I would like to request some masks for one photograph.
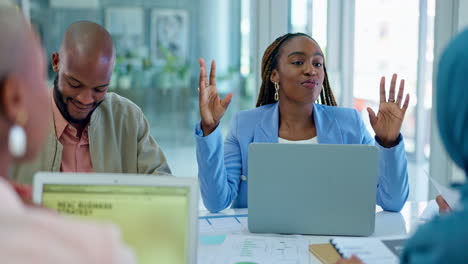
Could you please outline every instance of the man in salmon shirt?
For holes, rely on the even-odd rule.
[[[66,31],[59,52],[52,53],[52,68],[57,74],[55,78],[51,99],[51,114],[53,121],[45,146],[36,159],[29,163],[16,165],[12,171],[13,181],[24,184],[31,184],[35,173],[39,171],[128,173],[143,174],[166,175],[171,173],[165,157],[159,146],[150,134],[149,125],[140,108],[127,99],[108,91],[115,60],[115,50],[110,34],[102,27],[96,23],[85,21],[80,21],[71,25]]]

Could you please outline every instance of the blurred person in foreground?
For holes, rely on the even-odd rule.
[[[0,210],[0,263],[69,263],[112,263],[120,264],[135,263],[133,254],[121,241],[119,230],[112,225],[78,221],[63,217],[44,209],[31,207],[22,203],[21,198],[29,201],[30,197],[25,197],[21,187],[8,180],[9,171],[13,162],[21,162],[33,159],[43,145],[49,123],[50,102],[46,85],[44,56],[36,35],[17,9],[0,3],[0,192],[0,199],[2,203]]]

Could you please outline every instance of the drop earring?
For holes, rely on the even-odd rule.
[[[274,96],[275,101],[278,101],[279,99],[279,94],[278,92],[279,88],[279,84],[277,82],[273,82],[274,84],[275,93]]]
[[[26,151],[27,139],[25,131],[23,127],[26,123],[27,117],[25,111],[19,111],[16,122],[10,129],[9,132],[8,144],[9,150],[12,156],[16,158],[20,158],[23,157]]]

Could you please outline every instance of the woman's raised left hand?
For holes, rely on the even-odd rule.
[[[409,94],[407,94],[403,104],[402,103],[405,80],[401,79],[397,96],[395,100],[395,89],[397,78],[397,74],[393,74],[390,86],[389,95],[386,99],[385,81],[385,77],[382,77],[380,83],[380,101],[377,116],[375,113],[370,107],[367,108],[369,115],[371,125],[381,145],[387,148],[390,148],[398,144],[398,138],[404,117],[409,104]]]

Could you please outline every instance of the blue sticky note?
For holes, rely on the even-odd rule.
[[[199,240],[201,244],[206,245],[219,245],[223,243],[226,238],[226,235],[203,235],[205,236],[200,236]]]

